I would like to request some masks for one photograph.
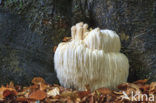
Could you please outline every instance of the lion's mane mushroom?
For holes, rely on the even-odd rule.
[[[91,90],[94,90],[101,87],[105,87],[114,88],[119,84],[127,81],[128,73],[129,69],[129,65],[127,57],[123,54],[119,52],[121,47],[119,36],[113,31],[109,30],[101,30],[98,28],[94,29],[90,31],[87,29],[89,25],[81,23],[77,24],[71,28],[71,32],[72,40],[68,42],[64,42],[59,44],[54,56],[55,68],[60,84],[68,88],[75,88],[79,90],[84,90],[86,84],[89,84]]]

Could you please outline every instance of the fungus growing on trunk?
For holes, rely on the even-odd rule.
[[[63,42],[59,44],[57,49],[56,50],[54,57],[55,68],[60,84],[68,88],[74,88],[80,90],[84,90],[86,84],[89,84],[91,90],[94,90],[101,87],[105,87],[114,88],[121,83],[127,81],[128,74],[129,70],[129,65],[127,57],[123,54],[119,52],[121,47],[119,36],[113,31],[109,30],[101,30],[98,28],[94,29],[90,31],[87,29],[89,25],[81,23],[77,24],[71,28],[71,32],[72,40],[68,42]]]

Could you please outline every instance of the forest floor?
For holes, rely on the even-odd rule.
[[[96,90],[91,92],[91,91],[88,85],[86,85],[86,90],[84,91],[79,91],[71,89],[65,88],[56,84],[52,85],[51,84],[47,84],[43,78],[39,77],[35,77],[32,81],[32,83],[30,86],[24,87],[18,85],[14,85],[13,81],[12,83],[11,81],[8,85],[2,86],[0,88],[0,102],[5,103],[53,103],[108,103],[112,102],[119,103],[142,103],[153,102],[156,100],[154,99],[156,96],[156,82],[153,82],[149,84],[147,84],[148,79],[143,80],[139,80],[135,82],[131,83],[123,83],[119,85],[117,90],[112,90],[108,88],[100,88]]]

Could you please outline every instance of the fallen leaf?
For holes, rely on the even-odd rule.
[[[77,91],[78,97],[82,98],[88,95],[89,94],[91,93],[88,91],[79,91],[78,93]]]
[[[60,91],[58,87],[55,87],[55,88],[47,92],[47,97],[59,95],[60,93]]]
[[[6,89],[3,93],[4,98],[10,95],[12,95],[16,96],[17,94],[18,93],[14,91],[16,90],[12,90]]]
[[[89,102],[90,103],[94,103],[94,98],[95,97],[91,96]]]
[[[42,89],[43,91],[47,89],[48,87],[49,89],[49,86],[45,84],[41,83],[39,86],[41,91]]]
[[[54,54],[57,48],[57,46],[54,46],[53,50]]]
[[[102,94],[106,95],[107,94],[111,94],[113,92],[108,88],[100,88],[95,91],[97,91]]]
[[[143,85],[139,87],[143,92],[147,94],[149,90],[150,86],[151,85],[145,84],[147,85]]]
[[[156,82],[152,82],[150,85],[150,88],[149,93],[152,94],[156,93]]]
[[[67,42],[71,40],[71,37],[64,37],[62,41],[65,42]]]
[[[138,92],[140,91],[137,91],[133,88],[129,88],[124,92],[128,95],[131,95],[132,93],[136,94],[134,93]]]
[[[44,91],[38,90],[33,92],[29,95],[30,100],[31,99],[40,100],[42,100],[46,98],[46,93]]]
[[[20,102],[31,102],[29,101],[33,102],[31,101],[37,101],[34,99],[22,97],[19,97],[15,99],[17,100],[15,101]]]
[[[1,87],[0,90],[0,99],[3,99],[10,95],[16,96],[17,94],[16,90],[12,88]]]
[[[77,95],[75,92],[71,91],[65,91],[61,93],[60,96],[63,97],[72,97]]]
[[[149,79],[145,79],[143,80],[139,80],[134,82],[134,84],[145,84],[148,80]]]
[[[15,86],[14,88],[14,83],[11,81],[8,86],[9,88],[13,88],[14,90]]]
[[[128,83],[129,88],[133,88],[138,92],[140,92],[139,86],[135,84],[131,83]]]
[[[3,88],[5,87],[1,87],[0,90],[0,99],[3,99],[4,98],[3,93],[5,89]]]
[[[119,95],[123,95],[123,91],[113,91],[114,94]]]
[[[119,85],[118,84],[118,89],[123,90],[127,90],[128,86],[128,83],[124,83]]]
[[[32,81],[33,84],[36,84],[45,83],[45,80],[43,78],[39,77],[35,77]]]

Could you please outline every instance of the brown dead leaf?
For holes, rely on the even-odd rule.
[[[73,92],[71,91],[66,91],[62,92],[61,96],[63,97],[72,96],[73,94]]]
[[[34,99],[22,97],[20,97],[16,98],[17,103],[18,102],[23,102],[21,103],[25,102],[28,102],[37,101]]]
[[[1,87],[0,90],[0,99],[6,98],[7,96],[12,95],[16,96],[17,94],[16,90],[12,88]]]
[[[150,88],[149,93],[152,94],[156,93],[156,82],[152,82],[150,85]]]
[[[67,42],[71,40],[71,37],[64,37],[62,41],[65,42]]]
[[[108,88],[100,88],[96,90],[98,92],[104,95],[111,94],[113,92]]]
[[[15,86],[14,88],[14,83],[11,81],[8,86],[9,88],[13,88],[14,90]]]
[[[35,77],[32,81],[33,84],[36,84],[45,83],[45,80],[43,78],[39,77]]]
[[[149,79],[145,79],[143,80],[139,80],[134,82],[134,84],[145,84],[148,80]]]
[[[109,102],[111,101],[112,97],[111,95],[107,95],[106,98],[106,102],[110,103]]]
[[[57,46],[54,46],[53,50],[54,54],[57,48]]]
[[[17,94],[18,93],[14,91],[16,90],[10,90],[6,89],[3,93],[4,98],[10,95],[16,96]]]
[[[135,89],[136,91],[140,92],[139,86],[135,84],[131,83],[128,83],[128,87],[131,88]]]
[[[30,91],[35,90],[39,89],[39,85],[35,84],[30,86],[26,89],[32,90]]]
[[[46,93],[44,91],[38,90],[33,92],[29,95],[30,100],[31,99],[40,100],[42,100],[46,98]]]
[[[0,90],[0,99],[3,99],[4,98],[3,93],[5,89],[3,88],[5,87],[1,87]]]
[[[90,103],[94,103],[94,98],[95,97],[91,96],[89,102]]]
[[[127,90],[128,86],[128,83],[123,83],[119,85],[118,84],[118,89],[123,90]]]
[[[91,93],[88,91],[79,91],[78,93],[77,91],[78,97],[82,98],[88,95],[89,94]]]
[[[48,87],[49,89],[49,85],[48,85],[41,83],[40,86],[40,90],[44,90],[43,91],[47,89]]]
[[[124,92],[128,95],[131,95],[132,93],[136,94],[134,93],[138,92],[140,91],[137,91],[133,88],[129,88]]]
[[[151,85],[146,84],[145,85],[141,85],[139,88],[145,93],[148,93],[150,86]]]
[[[78,97],[77,96],[77,92],[71,91],[66,91],[68,90],[64,91],[60,94],[60,97],[65,98],[69,97],[74,98]]]
[[[114,94],[119,95],[123,95],[123,92],[121,91],[113,91]]]

